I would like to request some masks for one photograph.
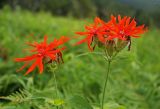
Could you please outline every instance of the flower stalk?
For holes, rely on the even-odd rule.
[[[104,86],[102,94],[102,98],[101,109],[104,109],[104,105],[105,95],[106,90],[109,77],[110,70],[111,62],[113,61],[109,60],[108,61],[108,66],[106,75],[105,80]]]

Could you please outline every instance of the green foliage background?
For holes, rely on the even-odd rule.
[[[18,73],[17,74],[16,69],[23,65],[20,63],[16,63],[12,60],[16,57],[19,57],[27,55],[26,51],[22,49],[28,48],[27,47],[24,42],[31,41],[39,41],[43,40],[43,35],[47,34],[49,37],[49,41],[53,40],[55,37],[59,37],[62,35],[71,37],[75,36],[74,32],[83,30],[84,25],[91,20],[77,20],[71,17],[66,18],[53,16],[49,13],[40,12],[38,13],[32,13],[19,9],[13,12],[7,6],[2,10],[0,10],[0,96],[7,96],[19,91],[17,94],[10,96],[13,97],[13,102],[9,102],[8,100],[0,100],[0,109],[56,109],[55,104],[61,103],[60,99],[64,100],[64,109],[91,109],[93,108],[98,109],[105,75],[107,67],[107,62],[99,55],[88,53],[88,55],[79,55],[83,53],[89,52],[86,45],[72,46],[78,39],[71,40],[67,46],[68,48],[63,55],[65,63],[59,67],[59,69],[54,72],[54,65],[45,67],[47,68],[42,75],[38,75],[38,70],[36,70],[27,76],[24,76],[25,70]],[[153,27],[149,27],[149,31],[141,38],[133,40],[131,51],[124,50],[112,64],[111,72],[108,87],[106,91],[105,109],[160,109],[160,55],[159,57],[160,50],[159,29]],[[53,77],[53,73],[55,73],[57,77],[59,98],[56,97],[55,84]],[[43,99],[38,99],[39,96]],[[50,71],[48,67],[52,68]],[[99,48],[95,51],[98,52]],[[58,100],[58,103],[54,103]]]

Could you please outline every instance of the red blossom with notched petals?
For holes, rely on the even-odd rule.
[[[101,42],[105,42],[105,38],[102,36],[107,33],[106,32],[104,28],[103,29],[103,25],[105,25],[105,22],[100,19],[101,18],[96,17],[93,24],[89,25],[90,26],[85,26],[86,31],[84,32],[76,32],[76,34],[84,36],[87,36],[85,38],[76,43],[77,44],[81,44],[85,42],[87,43],[88,47],[91,51],[94,50],[94,49],[96,45],[95,44],[92,48],[91,46],[95,38],[96,38]]]
[[[50,59],[52,61],[60,62],[60,58],[62,61],[62,55],[61,51],[65,49],[65,47],[61,47],[61,48],[58,46],[62,45],[70,39],[68,38],[63,36],[59,39],[55,39],[49,44],[47,44],[47,36],[45,36],[44,39],[44,41],[40,43],[36,42],[32,43],[26,43],[30,46],[34,48],[30,50],[29,50],[32,54],[32,55],[21,58],[15,58],[15,61],[18,62],[24,62],[25,64],[19,69],[16,71],[20,71],[26,67],[31,61],[32,65],[29,68],[25,74],[26,75],[33,71],[36,67],[37,66],[39,70],[40,75],[42,73],[44,68],[42,67],[44,67],[43,63],[44,59]]]
[[[120,17],[122,16],[118,15],[118,21],[117,18],[115,16],[111,16],[110,25],[109,30],[110,28],[110,34],[109,34],[107,39],[110,40],[116,38],[118,38],[122,40],[126,40],[131,37],[137,38],[141,36],[139,35],[144,33],[145,31],[146,33],[146,30],[144,25],[139,26],[138,27],[136,22],[135,19],[132,19],[131,21],[131,17],[128,17],[126,16],[122,18]]]

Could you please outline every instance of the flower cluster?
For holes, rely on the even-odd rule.
[[[43,71],[43,62],[44,64],[45,60],[48,60],[47,64],[48,63],[54,61],[58,63],[63,62],[62,55],[61,51],[65,49],[65,47],[63,47],[59,48],[59,46],[63,44],[69,40],[69,38],[63,36],[59,39],[55,39],[49,44],[47,44],[47,36],[45,36],[44,39],[44,41],[40,43],[36,42],[32,43],[26,43],[30,46],[34,48],[29,50],[29,52],[33,53],[32,54],[31,56],[27,56],[22,58],[16,58],[15,61],[18,62],[24,62],[25,64],[19,69],[16,71],[21,71],[23,69],[31,62],[32,62],[32,64],[29,68],[25,74],[27,75],[28,74],[34,70],[36,66],[39,68],[39,73],[42,73]]]
[[[102,45],[106,48],[111,49],[115,49],[118,51],[122,49],[127,45],[130,50],[131,42],[131,37],[136,38],[140,37],[139,35],[145,32],[146,30],[144,26],[145,25],[137,26],[137,25],[136,21],[130,17],[124,16],[126,17],[121,18],[120,14],[117,18],[115,16],[111,16],[111,20],[107,22],[104,21],[99,18],[96,17],[93,24],[89,25],[90,26],[85,26],[86,31],[84,32],[76,32],[76,34],[81,35],[85,35],[86,37],[78,42],[77,43],[77,44],[81,44],[81,43],[85,42],[88,44],[88,48],[92,51],[93,51],[97,44],[99,47],[99,45],[103,46]]]
[[[84,32],[76,32],[76,34],[83,36],[87,36],[83,39],[76,43],[81,44],[85,42],[87,43],[89,50],[93,51],[94,50],[96,46],[103,48],[107,56],[111,58],[114,54],[116,54],[120,51],[127,46],[130,51],[131,43],[131,38],[137,38],[141,36],[138,36],[146,31],[146,28],[143,26],[145,25],[137,26],[136,20],[126,16],[122,18],[121,18],[120,14],[118,17],[112,16],[111,17],[110,21],[106,22],[97,17],[95,18],[94,23],[87,26],[85,26],[86,31]],[[59,40],[55,39],[54,41],[49,44],[47,44],[47,36],[44,36],[44,41],[40,43],[36,42],[32,43],[26,43],[30,46],[34,48],[30,50],[29,51],[34,54],[30,55],[32,56],[27,56],[23,58],[16,58],[15,61],[18,62],[22,62],[26,63],[17,71],[19,71],[23,69],[31,62],[32,62],[32,64],[27,71],[26,74],[28,74],[33,71],[36,66],[39,68],[39,72],[42,73],[43,71],[43,64],[47,59],[49,63],[53,61],[54,61],[58,63],[63,62],[62,55],[61,51],[65,49],[64,47],[59,48],[59,46],[63,44],[69,40],[69,38],[62,36]]]

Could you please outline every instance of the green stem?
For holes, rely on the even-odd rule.
[[[55,72],[54,73],[54,77],[55,87],[56,93],[56,97],[58,97],[58,89],[56,77]]]
[[[56,76],[54,71],[54,78],[55,84],[56,96],[57,97],[59,98],[58,93],[58,87],[56,77]],[[59,109],[58,105],[56,108]]]
[[[110,69],[111,61],[112,60],[108,60],[108,68],[105,80],[103,92],[102,97],[101,109],[103,109],[104,105],[105,92],[106,90],[108,80],[109,76]]]
[[[103,53],[99,52],[85,52],[87,53],[83,53],[76,56],[77,57],[85,56],[90,54],[103,55],[105,55]]]

